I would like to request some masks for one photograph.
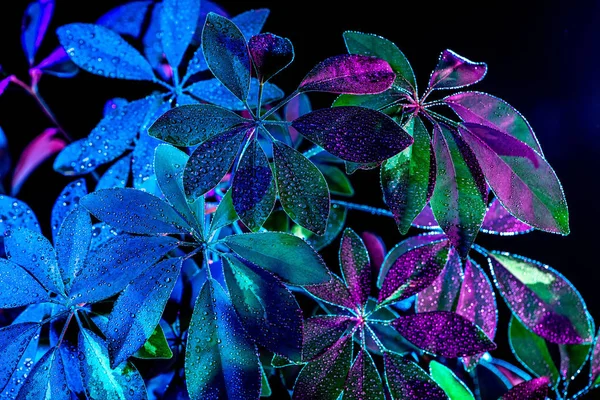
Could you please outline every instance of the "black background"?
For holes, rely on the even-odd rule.
[[[263,30],[290,38],[295,46],[296,62],[273,81],[289,93],[313,65],[327,57],[346,52],[341,34],[347,29],[379,34],[395,42],[411,62],[420,86],[424,87],[441,51],[448,48],[472,60],[487,62],[489,69],[486,78],[472,89],[491,93],[507,101],[523,113],[535,130],[547,158],[563,184],[570,210],[571,235],[564,237],[540,232],[518,237],[492,237],[482,234],[476,242],[488,248],[511,251],[549,264],[565,275],[581,292],[593,316],[600,322],[600,297],[598,293],[597,229],[599,214],[597,207],[598,161],[600,154],[600,83],[599,76],[600,26],[600,1],[530,1],[524,0],[464,2],[403,1],[327,2],[322,0],[282,1],[257,0],[240,2],[224,1],[220,3],[231,15],[253,8],[271,8],[271,13]],[[135,99],[148,92],[148,84],[109,80],[83,72],[70,81],[47,76],[41,82],[40,91],[65,127],[76,138],[86,136],[100,118],[104,101],[117,96]],[[14,161],[27,142],[50,124],[31,98],[15,87],[0,98],[0,124],[7,136]],[[4,3],[0,16],[0,63],[6,71],[27,80],[26,62],[19,41],[21,16],[28,1],[20,0]],[[18,196],[33,207],[45,231],[49,232],[49,214],[55,197],[70,179],[53,172],[50,160],[34,173]],[[123,1],[116,0],[94,1],[59,0],[51,30],[67,22],[93,22],[102,14]],[[402,239],[391,220],[351,211],[348,225],[359,231],[369,230],[382,236],[389,248]],[[351,177],[357,190],[356,201],[376,206],[383,206],[376,171],[360,171]],[[508,357],[504,335],[507,311],[502,304],[498,342],[500,355]],[[315,108],[328,106],[334,97],[326,94],[310,94]],[[57,45],[56,39],[51,31],[38,54],[43,57]],[[335,263],[336,243],[326,252],[328,262]]]

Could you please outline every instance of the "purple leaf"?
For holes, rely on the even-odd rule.
[[[544,158],[529,146],[509,135],[491,128],[482,125],[467,123],[460,130],[463,137],[475,154],[484,173],[487,181],[497,198],[510,213],[520,220],[538,229],[554,233],[569,234],[568,210],[562,187],[554,171]]]
[[[384,354],[385,376],[390,393],[393,399],[412,400],[419,400],[423,399],[434,400],[448,400],[448,397],[445,393],[431,378],[428,374],[415,363],[406,359],[399,355],[391,352]]]
[[[364,400],[366,395],[371,400],[384,400],[384,392],[381,378],[377,369],[369,353],[363,349],[361,349],[354,362],[346,379],[344,390],[343,399],[348,400]]]
[[[480,266],[470,259],[466,259],[464,267],[464,278],[458,299],[456,308],[456,312],[480,327],[487,336],[493,339],[495,335],[497,323],[497,306],[492,285],[487,276]],[[462,360],[468,369],[473,368],[478,362],[482,354],[471,357],[467,357]]]
[[[508,212],[497,199],[494,199],[488,208],[481,229],[482,232],[490,234],[494,234],[504,236],[510,236],[527,233],[532,231],[535,229],[527,224],[517,219]]]
[[[289,39],[285,38],[270,33],[266,33],[251,37],[248,43],[250,53],[259,81],[265,82],[285,68],[294,60],[294,49],[292,43]]]
[[[365,306],[369,296],[371,287],[371,267],[367,250],[361,238],[350,228],[346,228],[340,243],[339,256],[339,260],[343,276],[352,297],[357,308],[361,310]]]
[[[548,386],[550,382],[547,377],[542,377],[521,383],[514,387],[508,392],[502,396],[500,400],[546,400],[548,393]]]
[[[440,356],[451,358],[469,356],[496,349],[496,345],[478,326],[456,313],[445,311],[436,311],[403,316],[396,319],[391,324],[399,333],[416,346],[427,352]]]
[[[416,308],[416,312],[439,311],[453,311],[455,300],[457,299],[463,279],[462,262],[455,249],[451,248],[449,254],[447,262],[440,274],[431,285],[419,293],[417,297]]]
[[[505,253],[494,252],[489,254],[488,258],[496,286],[514,315],[533,332],[552,343],[563,344],[584,344],[591,343],[593,339],[593,334],[585,304],[579,293],[565,277],[550,267],[526,258]]]
[[[67,145],[63,139],[56,137],[59,132],[57,128],[48,128],[29,143],[23,151],[14,170],[11,185],[11,193],[14,197],[18,193],[22,185],[30,174],[41,164],[50,157],[63,149]]]
[[[38,0],[29,4],[25,12],[22,23],[21,43],[28,60],[30,66],[33,65],[36,53],[40,46],[44,37],[52,16],[55,5],[55,0]]]
[[[8,86],[11,81],[12,76],[9,76],[1,80],[0,81],[0,96],[1,96]]]
[[[30,74],[33,75],[43,73],[63,78],[69,78],[74,76],[78,73],[79,69],[75,63],[71,60],[63,47],[59,46],[48,56],[36,66],[30,70]]]
[[[346,332],[355,325],[356,321],[347,316],[335,315],[329,315],[327,316],[319,316],[310,318],[304,321],[304,332],[302,350],[302,358],[305,362],[314,360],[321,356],[337,343],[344,340]]]
[[[348,106],[319,109],[292,121],[292,127],[299,131],[303,136],[341,159],[359,163],[366,163],[382,161],[391,157],[410,146],[413,142],[412,137],[405,131],[390,117],[380,112],[360,107]]]
[[[292,121],[297,119],[302,116],[311,112],[312,108],[310,101],[307,95],[301,92],[299,95],[295,97],[286,104],[284,110],[285,117],[286,121]],[[297,130],[291,126],[288,126],[289,132],[292,143],[297,145],[302,138],[299,134]]]
[[[412,224],[413,226],[421,229],[432,230],[441,230],[437,221],[436,220],[430,205],[426,205],[421,212],[414,220]]]
[[[488,94],[479,92],[460,92],[442,99],[446,104],[453,109],[456,113],[464,122],[481,124],[495,129],[511,136],[525,143],[534,149],[542,156],[542,151],[538,141],[532,129],[526,119],[515,109],[503,100]]]
[[[444,267],[448,259],[450,244],[447,240],[442,240],[431,243],[409,250],[396,259],[393,265],[389,268],[382,285],[378,300],[381,305],[387,304],[409,298],[423,290],[432,284],[439,275]]]
[[[334,274],[330,273],[331,278],[329,281],[322,284],[304,286],[307,292],[325,302],[351,310],[356,308],[349,290],[343,281]]]
[[[434,137],[433,141],[437,165],[436,184],[430,203],[436,219],[462,258],[466,258],[473,242],[481,226],[485,215],[487,200],[487,190],[483,173],[472,151],[461,137],[447,126],[442,124],[435,124],[434,129]]]
[[[429,80],[429,89],[455,89],[470,85],[479,82],[485,75],[487,71],[487,65],[482,62],[473,62],[461,56],[450,50],[446,50],[441,53],[438,63]]]
[[[300,84],[298,90],[301,92],[316,91],[343,94],[373,94],[380,93],[390,88],[394,81],[396,76],[388,62],[375,57],[349,54],[345,54],[328,58],[313,68],[305,77]]]
[[[376,282],[382,265],[386,255],[386,248],[382,238],[375,234],[370,232],[363,232],[361,236],[369,255],[371,266],[371,270],[372,282]]]

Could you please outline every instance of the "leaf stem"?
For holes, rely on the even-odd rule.
[[[366,205],[348,202],[340,200],[332,200],[331,203],[339,205],[347,208],[353,210],[362,211],[374,215],[388,217],[393,218],[393,214],[391,211]]]
[[[315,146],[310,149],[304,152],[303,154],[306,158],[310,158],[319,154],[325,150],[319,146]]]
[[[454,121],[436,112],[430,111],[432,110],[427,110],[427,113],[433,117],[438,119],[454,127],[458,127],[459,125],[460,124]]]
[[[264,83],[261,81],[259,85],[257,102],[256,115],[256,116],[259,120],[261,115],[262,97],[263,95]]]
[[[206,271],[207,279],[212,279],[212,273],[210,268],[209,259],[209,253],[207,248],[203,247],[202,249],[203,259],[203,263],[205,267]]]
[[[276,105],[265,113],[261,118],[262,120],[266,120],[267,118],[273,114],[283,106],[286,104],[298,95],[301,93],[297,90],[293,92],[287,97],[281,101]]]
[[[442,100],[437,100],[433,101],[424,103],[422,107],[424,108],[428,108],[434,106],[441,106],[447,104]]]
[[[71,311],[64,325],[58,340],[56,347],[60,347],[61,344],[66,333],[68,327],[73,316],[74,314],[75,316],[75,311]]]
[[[175,87],[159,79],[155,78],[153,81],[153,82],[162,86],[170,91],[174,92],[175,91]]]

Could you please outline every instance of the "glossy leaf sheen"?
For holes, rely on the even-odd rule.
[[[499,400],[546,400],[549,391],[548,389],[549,379],[546,377],[542,377],[524,382],[514,387]]]
[[[450,400],[475,400],[472,393],[460,379],[447,367],[433,359],[429,365],[431,376],[434,381],[440,385],[440,386],[448,396]]]
[[[371,287],[371,267],[368,252],[361,238],[352,229],[348,228],[344,231],[341,241],[339,252],[339,260],[344,279],[357,308],[362,308],[365,306],[369,296]]]
[[[436,89],[456,89],[476,83],[483,79],[487,71],[487,64],[480,62],[473,62],[461,56],[450,50],[446,50],[441,53],[438,63],[429,80],[429,87]]]
[[[56,237],[63,222],[67,216],[77,205],[80,199],[88,193],[85,179],[81,178],[66,185],[57,198],[53,206],[51,214],[51,225],[53,242],[56,242]]]
[[[269,33],[252,36],[249,40],[248,45],[252,60],[257,72],[258,78],[261,82],[265,82],[289,65],[292,61],[294,57],[294,49],[292,43],[289,39],[285,38]]]
[[[233,17],[231,20],[240,30],[244,36],[247,41],[251,39],[251,37],[256,35],[260,33],[270,13],[269,9],[264,8],[260,9],[250,10],[241,13]]]
[[[63,400],[67,400],[71,399],[70,392],[68,388],[63,363],[57,348],[52,348],[38,361],[29,373],[25,382],[19,392],[17,398],[19,400],[37,400],[42,399]]]
[[[399,355],[392,353],[384,353],[385,377],[391,395],[393,399],[414,400],[428,399],[431,400],[448,400],[448,397],[442,389],[415,363],[406,359]]]
[[[382,400],[385,398],[381,378],[371,357],[367,351],[361,350],[355,360],[346,379],[343,397],[344,400],[363,400],[367,394],[370,400]]]
[[[38,325],[40,324],[29,322],[10,325],[0,329],[0,352],[2,355],[2,363],[0,363],[0,391],[3,392],[20,360],[23,354],[34,337],[39,334]],[[3,284],[2,287],[8,287]]]
[[[453,311],[455,302],[457,299],[463,281],[462,262],[455,249],[451,249],[449,253],[447,261],[441,272],[431,285],[423,290],[417,295],[416,308],[416,312],[439,311]]]
[[[26,228],[37,232],[41,232],[38,221],[34,213],[28,205],[20,200],[6,195],[0,195],[0,235],[2,236],[9,230],[19,227]]]
[[[324,316],[318,316],[309,318],[304,321],[304,330],[302,350],[302,358],[304,362],[312,361],[320,357],[332,347],[341,341],[345,340],[344,335],[356,322],[352,320],[347,316],[337,315],[328,315]]]
[[[173,68],[177,68],[181,62],[183,56],[194,35],[200,13],[201,0],[164,0],[162,3],[162,10],[160,16],[160,25],[162,33],[160,38],[163,50],[169,63]]]
[[[87,210],[78,205],[65,219],[58,233],[55,243],[56,252],[58,259],[58,263],[63,279],[64,286],[68,291],[76,275],[84,266],[90,246],[92,237],[92,225],[90,216]]]
[[[494,199],[488,209],[481,228],[482,233],[495,234],[503,236],[509,236],[531,232],[534,228],[527,224],[517,219],[508,212],[497,199]]]

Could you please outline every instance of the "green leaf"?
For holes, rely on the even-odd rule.
[[[343,397],[344,400],[364,400],[366,395],[371,400],[384,400],[384,396],[382,380],[376,367],[369,353],[363,349],[361,349],[352,366],[346,380]]]
[[[239,219],[238,215],[235,211],[232,200],[231,191],[232,190],[228,190],[223,197],[220,202],[212,218],[210,229],[211,233],[220,228],[224,227],[233,223]]]
[[[134,357],[140,359],[168,359],[172,358],[173,354],[165,337],[164,332],[160,324],[158,324],[149,339],[144,344],[133,356]]]
[[[385,378],[390,394],[393,399],[412,400],[428,399],[429,400],[448,400],[446,394],[430,376],[414,362],[410,361],[399,355],[389,352],[384,354]]]
[[[341,232],[345,225],[347,213],[347,209],[344,207],[337,204],[332,204],[331,207],[326,230],[323,235],[318,235],[296,224],[291,227],[290,233],[306,240],[315,250],[319,251],[330,244]],[[275,230],[286,231],[289,229],[274,229],[270,228],[269,230]],[[288,220],[287,215],[284,215],[285,219]]]
[[[475,400],[473,395],[464,383],[448,368],[442,364],[434,360],[429,365],[431,377],[445,392],[451,400]]]
[[[560,359],[560,371],[562,379],[571,380],[580,373],[583,367],[587,361],[590,355],[590,351],[592,347],[591,344],[584,344],[582,345],[559,345]]]
[[[269,397],[272,395],[272,391],[270,386],[269,383],[268,378],[265,373],[264,369],[261,364],[260,368],[261,370],[261,388],[260,397]]]
[[[314,165],[320,170],[324,177],[331,193],[343,196],[354,196],[354,189],[348,177],[342,170],[337,167],[325,164],[319,163]]]
[[[262,232],[228,236],[222,240],[229,248],[243,258],[277,275],[287,283],[300,286],[323,283],[330,280],[328,270],[319,254],[300,238],[290,234],[279,232]]]

